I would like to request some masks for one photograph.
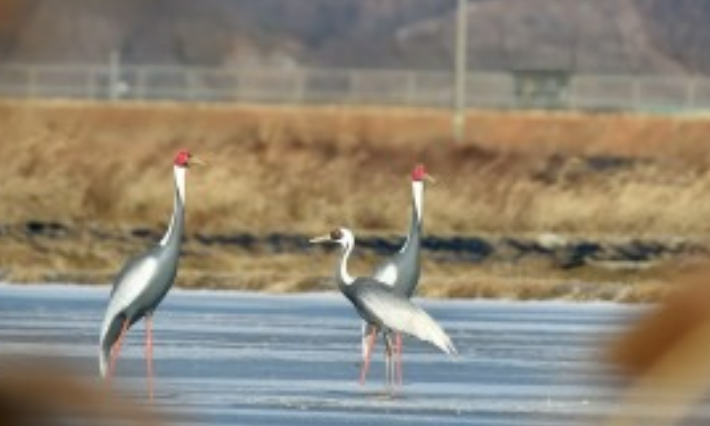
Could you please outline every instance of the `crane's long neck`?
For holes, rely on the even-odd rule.
[[[343,288],[351,284],[355,280],[348,272],[347,268],[347,264],[348,260],[353,248],[354,244],[354,239],[348,237],[343,244],[343,252],[340,260],[338,263],[336,273],[336,279],[340,287]]]
[[[174,207],[169,227],[165,234],[160,242],[160,246],[167,246],[178,247],[182,238],[184,227],[185,193],[185,184],[186,168],[174,166],[174,180],[175,186],[174,203]]]
[[[418,253],[421,239],[423,219],[423,205],[424,183],[420,181],[412,181],[412,213],[409,232],[408,231],[407,239],[401,251],[402,253],[406,252],[413,251]]]

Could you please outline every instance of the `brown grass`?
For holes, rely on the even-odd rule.
[[[449,114],[436,110],[318,107],[207,106],[167,104],[99,104],[76,102],[30,102],[8,101],[0,103],[0,208],[0,223],[18,223],[31,219],[59,221],[81,227],[117,229],[139,226],[162,229],[168,219],[172,201],[170,167],[173,154],[179,147],[188,147],[211,163],[208,168],[191,169],[188,186],[188,232],[217,233],[238,231],[320,233],[337,225],[346,225],[360,232],[402,232],[408,218],[408,173],[414,163],[423,161],[441,183],[427,190],[426,231],[432,234],[499,234],[551,232],[592,235],[704,235],[710,231],[710,119],[607,114],[471,112],[468,117],[469,138],[462,144],[451,143]],[[127,249],[106,249],[102,242],[85,241],[86,247],[67,249],[58,260],[48,260],[23,242],[5,243],[21,256],[23,268],[38,260],[49,268],[78,268],[111,269]],[[194,261],[197,270],[204,261],[212,270],[235,272],[234,253],[210,255],[209,260]],[[628,162],[600,170],[591,160],[610,157]]]
[[[358,229],[399,231],[403,228],[408,200],[407,175],[413,163],[423,160],[442,183],[427,193],[427,230],[436,233],[514,232],[645,233],[691,234],[710,231],[708,191],[710,184],[710,120],[611,115],[472,113],[469,117],[470,140],[458,146],[448,140],[449,123],[447,115],[438,111],[338,108],[300,108],[218,107],[171,105],[116,105],[76,103],[28,103],[6,102],[0,104],[0,156],[6,160],[0,174],[0,216],[5,221],[19,221],[31,218],[116,225],[165,223],[171,207],[170,168],[173,152],[184,146],[207,158],[211,167],[192,171],[189,181],[189,222],[191,231],[256,230],[318,231],[342,223]],[[645,160],[628,166],[601,172],[591,169],[583,159],[594,154]]]

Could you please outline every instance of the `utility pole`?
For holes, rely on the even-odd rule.
[[[455,47],[454,72],[455,85],[454,90],[454,113],[452,123],[454,141],[461,143],[465,138],[466,93],[467,65],[467,36],[468,0],[457,0],[457,17]]]
[[[114,50],[110,52],[109,61],[109,100],[117,100],[120,96],[120,73],[121,75],[120,66],[120,56],[118,50]]]

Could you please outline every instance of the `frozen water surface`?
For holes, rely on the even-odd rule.
[[[338,294],[262,295],[233,292],[172,290],[155,316],[156,405],[186,424],[237,425],[507,425],[553,425],[590,424],[614,406],[613,376],[597,362],[599,348],[643,308],[603,303],[443,301],[418,300],[449,333],[461,354],[452,360],[427,344],[406,337],[404,345],[404,385],[393,398],[384,393],[382,344],[380,340],[366,387],[358,385],[360,321],[347,301]],[[53,354],[86,366],[88,374],[97,374],[97,337],[109,288],[68,286],[1,286],[0,291],[0,354]],[[142,399],[145,395],[143,348],[143,327],[141,322],[131,329],[117,368],[118,382],[124,391]]]

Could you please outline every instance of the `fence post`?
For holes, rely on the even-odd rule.
[[[576,79],[574,75],[570,79],[567,88],[567,109],[572,110],[576,110],[578,105],[577,100]]]
[[[196,80],[195,71],[189,68],[185,68],[183,72],[185,73],[186,89],[186,99],[191,100],[196,100]]]
[[[233,90],[233,101],[240,101],[242,98],[242,86],[244,83],[244,78],[243,76],[247,73],[243,69],[231,68],[230,71],[233,74],[235,83]],[[241,73],[242,77],[239,77]]]
[[[27,69],[27,89],[26,96],[29,98],[34,98],[37,94],[37,71],[34,65],[30,65]]]
[[[467,68],[467,40],[468,0],[458,0],[457,5],[457,15],[454,70],[455,80],[454,87],[454,114],[452,120],[452,129],[453,137],[455,142],[462,142],[465,136],[466,90]]]
[[[298,69],[293,72],[293,99],[294,103],[299,104],[305,103],[305,80],[306,82],[305,74],[305,70]]]
[[[136,67],[135,70],[135,96],[134,94],[136,100],[145,100],[147,95],[147,75],[148,69],[145,67]]]
[[[87,74],[87,91],[86,95],[90,101],[96,99],[96,74],[95,67],[89,66]]]
[[[346,98],[348,99],[348,103],[352,103],[356,100],[359,100],[359,97],[357,95],[360,79],[359,70],[352,70],[348,73],[349,77],[348,90]]]
[[[686,104],[686,109],[690,110],[695,108],[696,100],[696,76],[691,76],[687,81]]]
[[[112,51],[110,55],[109,62],[109,96],[111,100],[116,100],[120,95],[120,89],[119,85],[120,77],[120,59],[119,55],[117,51]]]
[[[642,91],[641,82],[638,77],[634,77],[631,82],[632,86],[631,85],[632,95],[632,100],[631,111],[641,111],[641,103]]]
[[[417,76],[415,71],[408,71],[406,74],[406,95],[405,99],[406,99],[408,106],[412,106],[416,104],[418,93],[417,80]]]

